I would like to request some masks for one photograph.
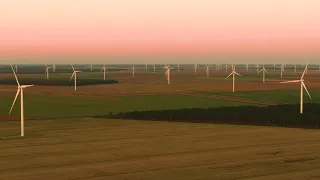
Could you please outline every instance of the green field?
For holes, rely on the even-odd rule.
[[[236,97],[256,100],[273,101],[281,103],[290,104],[300,103],[300,92],[299,85],[297,89],[298,90],[255,90],[245,91],[229,92],[209,91],[197,91],[200,93],[211,94]],[[320,90],[316,89],[310,89],[308,90],[312,98],[310,101],[310,99],[306,92],[304,92],[304,103],[320,103]]]
[[[42,96],[28,95],[27,92],[24,98],[25,106],[25,115],[31,117],[53,118],[74,117],[93,116],[106,115],[111,112],[115,113],[120,112],[126,112],[138,110],[153,110],[170,109],[193,108],[206,108],[211,107],[232,106],[247,105],[244,103],[240,103],[221,100],[205,99],[207,98],[200,97],[177,95],[142,96],[129,96],[109,98],[105,97],[83,97],[61,96]],[[7,114],[9,111],[14,97],[1,97],[0,114]],[[12,113],[14,115],[20,115],[20,99],[18,99]]]

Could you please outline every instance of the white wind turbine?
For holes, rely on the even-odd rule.
[[[216,69],[219,73],[220,69],[220,64],[217,64],[216,67]]]
[[[181,65],[177,64],[178,72],[180,72],[180,66]],[[320,71],[320,66],[319,69]]]
[[[250,65],[246,64],[246,70],[248,73],[248,66]]]
[[[104,72],[104,79],[105,81],[106,73],[107,70],[104,63],[103,66],[101,70],[102,71]]]
[[[77,78],[77,73],[82,72],[80,71],[75,71],[75,70],[72,64],[71,64],[73,71],[73,73],[69,81],[70,82],[74,76],[74,90],[76,91],[77,84],[77,80],[76,76]]]
[[[21,108],[21,136],[24,136],[24,108],[23,89],[26,88],[34,86],[35,85],[20,85],[18,79],[12,66],[11,64],[11,67],[14,74],[18,87],[18,89],[14,100],[11,108],[9,112],[10,115],[13,108],[17,98],[20,92],[21,92],[20,98],[21,96],[20,102],[21,100],[20,104]]]
[[[273,70],[275,71],[276,64],[273,64]]]
[[[148,65],[146,63],[145,66],[146,71],[148,71]]]
[[[197,66],[199,65],[195,64],[194,65],[194,73],[198,72],[197,71]]]
[[[307,64],[303,73],[300,79],[301,80],[295,80],[280,82],[283,83],[300,83],[300,114],[304,113],[303,112],[303,88],[304,88],[308,95],[311,100],[311,97],[308,91],[304,82],[304,78],[303,80],[305,74],[306,74],[308,64]]]
[[[284,67],[283,63],[281,66],[280,72],[281,70],[281,79],[283,77]]]
[[[169,68],[171,67],[167,66],[165,76],[167,76],[167,81],[169,85],[170,83],[170,73],[172,69],[175,69],[173,68]]]
[[[48,80],[49,78],[49,68],[51,68],[51,66],[47,66],[45,63],[45,73]]]
[[[256,66],[257,68],[257,70],[256,70],[259,75],[259,69],[260,65],[257,64]]]
[[[228,69],[228,65],[226,63],[225,67],[226,69],[226,73]]]
[[[209,71],[210,69],[208,68],[212,66],[209,65],[206,65],[206,74],[208,78],[209,76]]]
[[[268,73],[263,64],[263,68],[258,72],[261,72],[262,70],[263,74],[263,84],[265,81],[265,73]]]
[[[151,65],[153,66],[153,70],[154,74],[156,71],[155,70],[155,66],[156,68],[155,64]]]
[[[132,75],[134,78],[135,72],[135,66],[133,64],[132,69]]]
[[[242,76],[236,72],[235,69],[235,65],[232,65],[232,70],[231,74],[230,74],[224,79],[228,79],[232,74],[233,76],[233,93],[235,89],[235,75]]]
[[[294,64],[294,72],[296,72],[296,64]]]
[[[53,71],[54,73],[56,69],[56,65],[52,65],[53,69]]]
[[[91,73],[93,69],[93,65],[91,64],[87,67],[91,67],[90,68]]]

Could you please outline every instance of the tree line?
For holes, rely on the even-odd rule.
[[[181,122],[204,123],[230,124],[243,125],[255,125],[276,126],[287,127],[310,128],[319,128],[320,122],[320,104],[310,103],[312,104],[304,104],[304,114],[299,114],[299,104],[274,105],[262,107],[252,106],[229,107],[211,108],[204,109],[204,108],[181,109],[177,110],[173,110],[169,109],[165,110],[136,111],[130,112],[110,113],[105,116],[99,116],[98,118],[126,119],[141,120],[168,121]]]

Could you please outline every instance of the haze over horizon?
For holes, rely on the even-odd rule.
[[[177,0],[173,1],[167,0],[137,0],[133,1],[125,0],[110,1],[100,0],[70,0],[66,1],[58,0],[10,0],[1,3],[0,12],[0,63],[122,63],[224,63],[240,62],[247,63],[306,63],[309,59],[311,63],[318,62],[320,46],[320,0],[314,0],[244,0],[240,1],[232,0],[217,1],[211,0],[191,0],[187,1]]]

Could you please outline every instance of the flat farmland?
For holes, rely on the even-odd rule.
[[[267,179],[307,179],[315,180],[320,178],[320,157],[319,150],[320,132],[316,130],[308,130],[284,128],[249,126],[221,125],[189,123],[182,123],[124,120],[104,120],[88,118],[76,119],[69,119],[34,121],[28,121],[26,125],[27,136],[22,139],[9,139],[0,141],[1,154],[0,163],[0,179],[20,180],[35,179],[113,179],[117,180],[124,179],[217,179],[225,180],[238,179],[262,180]],[[11,132],[19,127],[19,123],[12,121],[1,125],[2,132]]]
[[[73,70],[67,66],[57,67],[54,73],[50,69],[50,79],[46,81],[43,67],[37,69],[21,66],[17,75],[21,84],[29,82],[36,86],[24,90],[25,121],[25,138],[19,138],[20,128],[20,97],[17,101],[12,113],[8,115],[17,87],[10,67],[0,67],[0,74],[0,179],[20,180],[27,179],[154,179],[217,179],[225,180],[238,179],[258,180],[271,179],[320,179],[319,131],[315,129],[281,128],[277,127],[203,123],[177,122],[142,120],[132,120],[101,118],[111,113],[156,110],[179,110],[185,108],[209,108],[232,107],[237,109],[241,106],[262,106],[282,104],[299,104],[300,84],[280,84],[281,81],[299,79],[303,69],[299,67],[295,73],[292,68],[287,68],[280,79],[280,69],[267,68],[266,83],[262,83],[262,73],[258,74],[255,67],[250,67],[248,72],[242,66],[236,69],[242,76],[236,76],[236,92],[232,93],[232,77],[225,79],[230,73],[230,67],[226,73],[224,68],[218,72],[213,66],[210,70],[210,77],[206,77],[204,66],[199,66],[196,74],[191,66],[181,67],[182,71],[172,70],[170,84],[168,85],[162,66],[157,67],[155,74],[150,66],[147,72],[143,66],[137,66],[134,78],[130,66],[118,68],[110,67],[106,74],[106,80],[116,81],[111,84],[84,84],[90,81],[100,82],[104,77],[97,67],[91,73],[87,66],[79,65],[74,68],[83,71],[76,76],[79,81],[84,80],[82,85],[77,86],[77,91],[73,90],[73,80],[68,83]],[[305,83],[312,97],[311,101],[305,93],[304,103],[320,103],[320,72],[316,69],[310,69],[305,77]]]

